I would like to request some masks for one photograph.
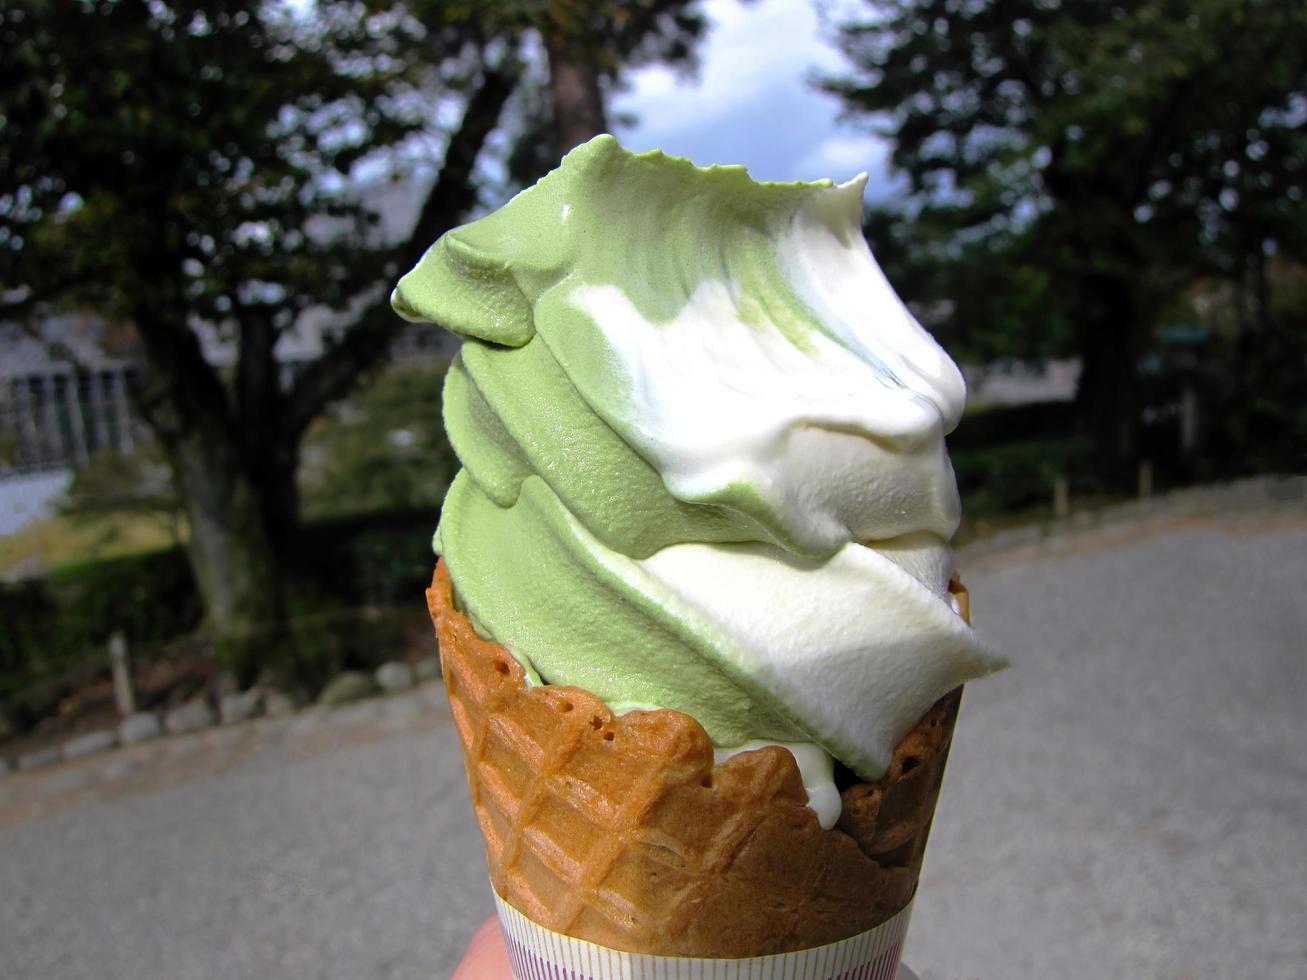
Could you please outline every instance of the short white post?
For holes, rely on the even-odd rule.
[[[120,630],[111,635],[109,643],[109,651],[115,700],[120,716],[125,718],[135,713],[136,708],[126,641],[125,636]]]

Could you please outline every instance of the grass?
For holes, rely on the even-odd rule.
[[[1045,519],[1049,516],[1053,478],[1082,467],[1085,448],[1073,439],[1034,439],[983,447],[955,449],[951,454],[962,493],[965,522],[959,541],[983,536],[998,528]],[[68,566],[166,548],[186,540],[184,519],[175,524],[167,511],[125,511],[105,510],[86,514],[62,514],[34,523],[16,534],[0,538],[0,576],[15,570],[52,571]],[[1072,489],[1077,505],[1084,505],[1085,490],[1074,479]]]
[[[33,523],[12,535],[0,537],[0,575],[21,569],[49,571],[65,566],[170,547],[184,540],[185,530],[174,526],[171,520],[156,514],[114,512],[97,514],[94,518],[58,515]]]

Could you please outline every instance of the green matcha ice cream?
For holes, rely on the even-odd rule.
[[[495,213],[445,234],[395,289],[393,305],[407,319],[437,323],[465,339],[445,382],[445,425],[462,465],[445,502],[436,540],[462,606],[482,634],[508,648],[535,681],[584,687],[618,710],[669,706],[694,716],[723,750],[762,740],[793,744],[809,779],[826,752],[869,780],[882,774],[897,739],[945,692],[1001,665],[957,613],[947,592],[959,501],[943,438],[960,417],[966,392],[956,367],[897,299],[867,250],[860,228],[863,178],[844,184],[758,184],[740,167],[701,168],[659,153],[631,155],[606,135],[573,150],[556,170]]]

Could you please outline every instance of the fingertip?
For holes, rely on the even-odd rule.
[[[503,935],[497,917],[491,917],[478,928],[469,945],[467,953],[453,975],[453,980],[511,980],[512,975]]]

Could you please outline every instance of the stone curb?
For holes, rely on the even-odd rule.
[[[958,549],[963,559],[974,559],[1033,546],[1052,552],[1059,551],[1078,537],[1105,530],[1126,530],[1131,526],[1159,519],[1180,519],[1241,514],[1267,516],[1307,514],[1307,476],[1260,476],[1225,484],[1215,484],[1178,490],[1148,498],[1121,503],[1094,510],[1075,510],[1066,519],[1042,521],[1007,529],[983,538],[971,540]]]
[[[16,761],[16,768],[20,771],[29,771],[46,767],[62,760],[62,753],[60,747],[54,746],[45,748],[36,750],[20,755]]]
[[[119,742],[118,734],[114,731],[108,730],[90,732],[73,738],[62,744],[62,758],[67,761],[104,751],[116,747]]]
[[[1193,487],[1093,510],[1075,510],[1067,519],[1029,523],[968,542],[958,550],[964,560],[973,560],[1034,546],[1052,554],[1067,548],[1076,538],[1105,530],[1121,530],[1156,519],[1176,519],[1237,514],[1263,516],[1307,514],[1307,475],[1266,475],[1225,483]],[[168,734],[177,738],[218,725],[238,725],[261,714],[288,720],[290,731],[315,731],[327,726],[334,716],[338,722],[382,716],[383,708],[341,711],[352,700],[336,707],[315,705],[298,707],[280,691],[255,689],[222,697],[217,713],[202,697],[160,714],[141,711],[121,721],[116,731],[97,731],[73,737],[62,744],[22,754],[15,759],[0,756],[0,775],[34,770]],[[439,658],[430,655],[413,665],[398,661],[387,662],[370,675],[360,675],[358,688],[370,687],[366,700],[381,697],[389,700],[440,677]],[[408,708],[394,709],[397,715],[407,714]]]
[[[264,710],[265,691],[258,687],[252,687],[248,691],[224,694],[219,703],[219,720],[225,725],[238,723],[255,717]]]
[[[403,662],[393,661],[384,664],[376,670],[374,676],[378,685],[384,692],[391,693],[403,691],[413,686],[415,682],[415,676],[413,668],[408,664]]]
[[[157,737],[162,734],[162,725],[158,715],[148,712],[137,712],[122,720],[119,726],[119,739],[124,745],[131,744]]]
[[[198,697],[165,712],[163,718],[164,727],[171,734],[178,735],[191,733],[211,727],[216,721],[215,713],[204,697]]]
[[[288,732],[301,736],[337,725],[345,727],[382,718],[404,718],[418,713],[413,704],[392,708],[386,702],[420,698],[420,686],[440,679],[438,658],[429,656],[415,666],[395,660],[382,665],[371,675],[360,675],[368,685],[368,695],[334,705],[310,704],[297,708],[283,693],[256,688],[220,699],[217,713],[203,696],[162,712],[138,712],[122,720],[115,729],[88,732],[69,738],[62,743],[22,754],[15,758],[0,757],[0,778],[11,772],[31,771],[165,736],[172,746],[209,729],[219,729],[209,741],[220,746],[238,740],[241,727],[261,716],[270,721],[285,723]]]
[[[1267,475],[1226,483],[1194,487],[1094,510],[1076,510],[1066,519],[1025,524],[968,542],[959,549],[964,561],[1029,547],[1055,553],[1069,546],[1076,538],[1105,530],[1121,530],[1159,518],[1174,519],[1236,514],[1267,516],[1307,514],[1307,475]],[[30,771],[168,734],[176,738],[218,725],[236,726],[261,714],[289,721],[289,731],[305,733],[327,727],[333,719],[338,723],[408,714],[411,707],[343,710],[353,699],[337,706],[309,705],[297,708],[281,691],[255,689],[222,697],[217,712],[201,697],[162,713],[140,712],[122,720],[116,731],[98,731],[76,736],[59,745],[25,753],[13,759],[0,756],[0,777],[15,771]],[[392,700],[440,677],[439,659],[432,655],[412,665],[399,661],[386,662],[370,675],[360,675],[358,688],[370,688],[364,698]]]
[[[413,664],[391,660],[371,673],[358,676],[355,696],[336,706],[321,703],[296,709],[281,691],[250,690],[222,696],[216,713],[202,697],[162,713],[139,712],[122,720],[117,729],[80,734],[60,744],[22,754],[15,759],[0,757],[0,775],[34,770],[168,734],[179,738],[220,724],[229,728],[261,715],[289,719],[292,732],[323,729],[333,722],[349,724],[351,720],[374,719],[388,713],[383,707],[347,709],[359,700],[392,699],[440,677],[440,661],[432,655]],[[1218,516],[1276,516],[1307,515],[1307,476],[1262,476],[1226,483],[1199,486],[1094,510],[1075,511],[1066,519],[1027,524],[968,542],[958,551],[964,561],[1034,546],[1053,554],[1094,533],[1123,530],[1152,520]]]

